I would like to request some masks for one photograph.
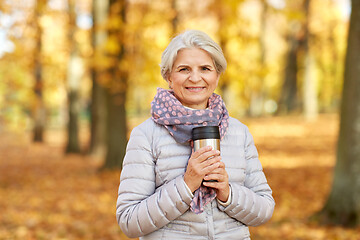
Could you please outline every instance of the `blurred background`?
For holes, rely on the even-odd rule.
[[[158,87],[168,88],[166,82],[161,78],[159,65],[162,53],[173,36],[187,29],[202,29],[221,45],[228,62],[228,68],[221,78],[217,92],[221,94],[231,115],[248,125],[253,134],[270,184],[273,189],[277,206],[273,219],[266,225],[252,229],[254,239],[359,239],[359,229],[323,226],[311,221],[311,216],[320,210],[326,200],[331,184],[336,151],[340,108],[351,6],[350,0],[207,0],[200,1],[176,0],[0,0],[0,213],[0,239],[127,239],[116,225],[115,206],[121,166],[127,139],[132,128],[150,116],[150,104]]]

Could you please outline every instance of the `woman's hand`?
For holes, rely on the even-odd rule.
[[[217,180],[217,182],[203,182],[203,186],[210,187],[216,189],[217,197],[217,199],[223,202],[227,202],[229,195],[230,190],[229,187],[228,175],[225,169],[225,164],[221,161],[219,167],[215,169],[204,177],[204,180]]]
[[[212,146],[207,146],[197,150],[196,152],[193,152],[188,162],[187,168],[184,176],[184,180],[188,187],[193,192],[200,187],[205,176],[215,171],[221,164],[220,159],[221,161],[220,151],[216,150],[212,150]]]

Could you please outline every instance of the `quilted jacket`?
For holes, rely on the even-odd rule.
[[[231,190],[231,203],[225,207],[221,205],[215,200],[206,206],[204,213],[196,214],[190,211],[189,206],[192,199],[183,178],[188,160],[191,153],[191,148],[189,144],[178,144],[164,127],[157,124],[149,119],[133,129],[128,144],[121,174],[117,203],[116,215],[119,226],[126,235],[133,238],[138,237],[142,240],[154,239],[158,240],[165,239],[250,239],[249,226],[257,226],[271,219],[275,204],[272,193],[262,169],[253,139],[246,126],[234,118],[230,118],[228,132],[220,144],[222,160],[225,164]]]

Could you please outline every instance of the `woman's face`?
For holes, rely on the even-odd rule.
[[[189,49],[183,49],[178,52],[174,65],[168,78],[169,85],[173,90],[176,97],[184,106],[195,109],[203,109],[207,108],[208,100],[218,85],[219,75],[217,72],[211,57],[206,51],[198,48],[191,48]]]

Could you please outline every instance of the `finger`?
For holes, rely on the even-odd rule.
[[[204,180],[216,180],[218,182],[226,182],[226,177],[224,175],[218,174],[208,174],[210,175],[206,175],[204,178]]]
[[[218,180],[220,182],[228,181],[228,175],[225,169],[220,167],[214,169],[214,170],[209,173],[205,175],[204,179],[206,180],[215,179],[213,180]],[[221,165],[221,162],[218,164]]]
[[[213,174],[227,175],[227,173],[224,167],[221,166],[221,163],[223,162],[219,161],[219,164],[217,168],[213,169],[214,170],[209,173],[206,175]]]
[[[212,147],[210,146],[207,146],[203,147],[194,152],[193,151],[192,157],[196,158],[203,154],[212,150]]]
[[[219,162],[219,164],[217,168],[216,168],[211,172],[208,174],[212,173],[217,174],[221,174],[226,175],[227,173],[224,166],[223,162],[221,162],[221,157],[219,156],[220,157],[216,157],[212,159],[210,159],[203,163],[204,165],[204,167],[206,163],[211,161],[215,161],[208,164],[214,164],[215,162]]]
[[[220,155],[220,151],[216,150],[210,150],[212,151],[205,152],[201,155],[198,157],[199,161],[199,162],[203,162],[207,160],[214,159],[212,158],[219,157]]]
[[[202,167],[203,176],[205,176],[213,171],[217,168],[218,168],[220,163],[218,161],[216,162],[212,163],[214,164],[210,164],[206,166]]]
[[[219,168],[221,168],[225,170],[225,163],[223,162],[221,162],[219,166]]]
[[[196,176],[200,177],[201,179],[202,180],[205,175],[210,173],[211,172],[215,170],[213,169],[219,168],[219,167],[221,160],[221,156],[219,156],[212,158],[207,160],[207,161],[200,162],[199,159],[194,159],[188,163],[186,172],[191,173]]]
[[[208,178],[204,178],[203,184],[205,185],[203,186],[208,186],[213,188],[220,189],[229,184],[227,178],[224,178],[220,176],[212,177],[209,176]],[[209,182],[213,184],[208,184]]]
[[[199,167],[202,168],[206,168],[206,167],[214,165],[216,163],[218,163],[217,167],[213,169],[213,170],[217,168],[219,168],[219,167],[221,163],[221,156],[217,156],[215,157],[214,157],[206,159],[199,164]]]
[[[218,181],[203,181],[202,184],[207,187],[215,189],[221,189],[223,184],[222,184]]]

